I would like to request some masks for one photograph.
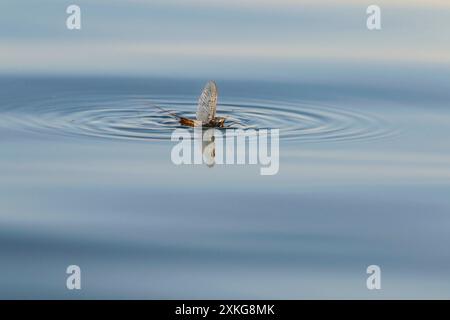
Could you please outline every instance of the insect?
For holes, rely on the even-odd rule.
[[[216,108],[217,104],[218,92],[216,84],[214,81],[208,81],[203,90],[199,98],[198,103],[196,115],[196,119],[191,119],[183,117],[177,116],[179,120],[180,124],[195,127],[199,126],[210,127],[224,127],[224,123],[227,118],[221,117],[216,117]]]

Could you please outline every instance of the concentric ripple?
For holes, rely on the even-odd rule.
[[[197,97],[191,96],[106,96],[92,95],[81,98],[61,97],[44,99],[23,105],[10,106],[3,109],[0,121],[0,126],[14,126],[32,131],[120,139],[169,140],[174,129],[182,127],[170,112],[189,118],[195,118]],[[297,101],[253,100],[242,98],[243,99],[226,100],[222,98],[218,105],[217,115],[227,117],[226,125],[230,128],[279,129],[281,138],[287,140],[318,141],[362,140],[384,137],[392,133],[387,122],[378,117],[342,107]]]

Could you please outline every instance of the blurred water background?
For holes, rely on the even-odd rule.
[[[44,1],[34,4],[24,1],[2,1],[0,11],[0,298],[450,298],[450,166],[450,75],[449,70],[450,6],[444,1],[382,1],[382,31],[367,31],[365,10],[370,3],[351,1],[184,1],[77,1],[82,10],[82,30],[70,31],[65,28],[65,2]],[[198,95],[207,79],[215,79],[219,88],[218,114],[232,115],[250,126],[281,129],[279,174],[261,177],[258,165],[174,166],[169,157],[174,143],[167,139],[174,125],[151,105],[155,104],[190,115],[194,113]],[[67,265],[78,264],[82,271],[82,291],[68,291],[65,286]],[[382,267],[382,291],[366,290],[366,266],[373,264]]]

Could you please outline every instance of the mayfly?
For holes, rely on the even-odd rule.
[[[174,116],[179,120],[180,124],[193,127],[203,126],[206,127],[224,127],[224,123],[227,118],[221,117],[216,117],[216,111],[218,94],[217,87],[214,81],[208,81],[203,90],[199,98],[198,103],[196,115],[196,119],[191,119],[179,116],[173,113],[170,114]]]

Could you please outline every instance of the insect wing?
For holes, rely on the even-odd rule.
[[[197,120],[202,121],[202,123],[208,123],[215,118],[217,99],[217,87],[214,81],[209,81],[203,90],[198,102],[197,112],[196,114]]]

